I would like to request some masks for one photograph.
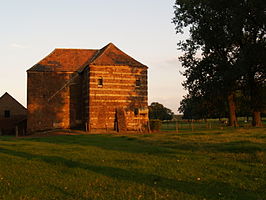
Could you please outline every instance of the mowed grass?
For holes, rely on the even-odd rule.
[[[220,121],[217,119],[209,119],[206,121],[202,120],[198,120],[190,121],[190,122],[186,120],[172,121],[163,121],[161,129],[163,131],[180,131],[178,132],[194,131],[192,132],[199,130],[203,131],[203,130],[207,131],[208,130],[220,129],[224,129],[228,128],[226,123],[225,122],[229,120],[225,118]],[[240,117],[238,117],[238,123],[240,127],[245,128],[250,128],[252,127],[250,119],[247,123],[246,118]],[[266,127],[266,118],[262,118],[262,122]]]
[[[108,199],[134,200],[141,199],[178,199],[182,200],[205,199],[215,200],[219,199],[260,200],[266,199],[266,128],[259,129],[232,129],[214,130],[179,133],[172,132],[140,135],[74,135],[33,138],[26,138],[0,137],[0,199],[19,199],[23,200],[30,199]]]

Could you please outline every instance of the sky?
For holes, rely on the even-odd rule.
[[[181,84],[184,79],[179,73],[183,70],[177,58],[183,53],[177,51],[177,42],[185,36],[183,35],[176,35],[174,25],[171,21],[174,16],[173,11],[174,0],[135,0],[133,1],[117,0],[5,0],[0,0],[0,58],[1,62],[0,67],[0,95],[7,92],[15,98],[26,107],[26,100],[27,70],[50,53],[54,48],[74,48],[99,49],[111,42],[127,54],[149,67],[148,76],[148,94],[149,104],[152,102],[159,102],[176,113],[182,98],[186,93],[182,88]]]

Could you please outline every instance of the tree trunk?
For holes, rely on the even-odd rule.
[[[255,73],[249,73],[252,75],[249,75],[250,77],[249,81],[250,87],[251,104],[252,108],[252,126],[255,127],[261,127],[263,126],[261,118],[261,113],[262,99],[261,92],[259,88],[260,88],[259,83],[254,80]]]
[[[237,121],[236,112],[236,106],[234,96],[234,94],[229,94],[227,98],[229,109],[229,123],[228,125],[230,126],[237,127],[239,126]]]
[[[262,127],[263,126],[262,123],[261,116],[261,112],[259,111],[253,111],[252,116],[253,114],[252,118],[253,116],[252,121],[252,126],[257,127]]]

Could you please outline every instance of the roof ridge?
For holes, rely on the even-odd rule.
[[[56,48],[53,50],[92,50],[90,51],[100,50],[98,49],[90,49],[76,48]]]
[[[78,70],[79,73],[83,71],[87,66],[87,65],[92,64],[93,64],[93,62],[102,56],[106,50],[110,48],[112,46],[116,47],[115,46],[114,44],[110,42],[111,43],[109,43],[105,46],[100,49],[98,49],[98,52],[90,59]]]
[[[99,59],[101,63],[101,58],[101,57],[105,55],[108,57],[109,56],[105,53],[111,48],[114,48],[114,50],[119,52],[125,57],[123,58],[128,58],[134,62],[136,66],[142,66],[147,67],[147,66],[141,63],[123,51],[116,46],[112,43],[110,43],[104,47],[101,50],[100,48],[100,52],[99,55],[94,58],[94,60],[92,60],[90,64],[96,64],[97,66],[97,61],[99,61]],[[113,65],[117,65],[116,64],[113,64]],[[121,64],[117,64],[118,65],[119,65]]]
[[[86,62],[85,62],[83,66],[79,68],[81,69],[77,70],[79,74],[80,73],[89,65],[89,64],[93,62],[93,60],[97,58],[97,57],[100,52],[99,48],[97,51],[97,53],[95,53],[95,55]]]
[[[95,62],[93,61],[99,58],[112,46],[116,47],[115,46],[113,43],[110,43],[108,44],[99,50],[99,51],[95,56],[95,58],[91,60],[91,63]]]
[[[25,107],[12,96],[7,92],[5,92],[0,98],[1,100],[5,95],[9,95],[8,96],[12,98],[10,99],[12,99],[21,106],[25,109],[27,110],[27,108]]]
[[[27,72],[35,71],[42,72],[51,72],[68,71],[81,73],[87,66],[92,65],[108,65],[119,66],[123,65],[135,67],[148,67],[135,59],[124,52],[112,43],[110,41],[107,45],[100,49],[84,49],[76,48],[78,49],[72,48],[56,48],[50,53],[42,59],[36,64],[34,66],[27,70]]]
[[[5,92],[0,98],[0,99],[6,95],[12,96],[7,92]]]

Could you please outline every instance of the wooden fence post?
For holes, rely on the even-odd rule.
[[[88,125],[86,121],[85,126],[85,131],[88,132]]]
[[[17,125],[15,129],[17,130],[15,130],[16,132],[16,136],[17,138],[19,134],[18,131],[18,127]]]
[[[151,133],[150,124],[149,119],[147,123],[148,129],[148,133]]]

